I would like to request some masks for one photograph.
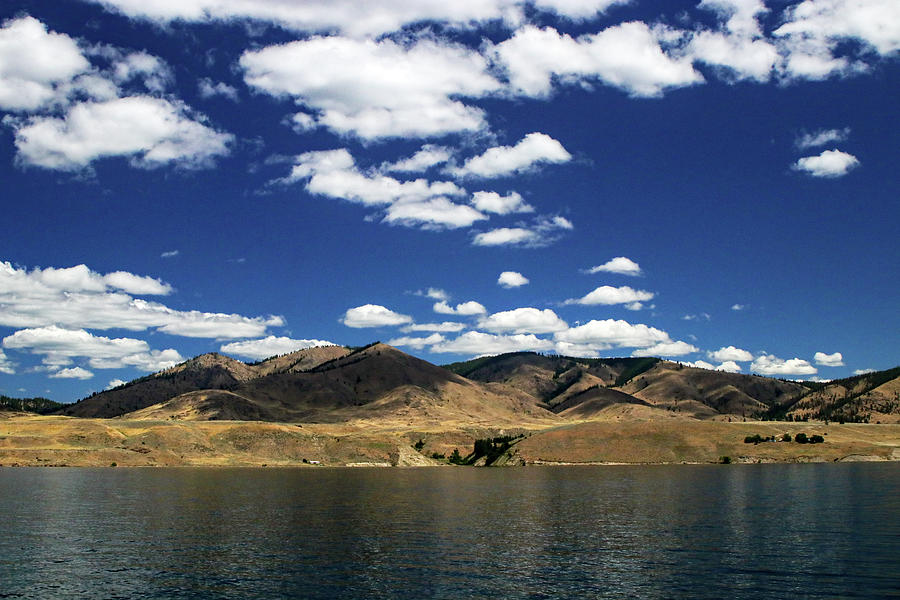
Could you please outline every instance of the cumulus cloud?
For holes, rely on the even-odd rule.
[[[314,347],[331,346],[336,345],[328,341],[312,339],[293,339],[285,337],[268,336],[264,338],[229,343],[221,346],[220,351],[224,353],[259,360],[273,356],[285,354]]]
[[[478,191],[473,194],[471,204],[479,211],[503,215],[514,213],[522,213],[533,212],[534,208],[525,202],[520,194],[513,192],[503,196],[496,192]]]
[[[239,97],[237,89],[223,82],[214,82],[208,78],[201,78],[198,82],[198,91],[201,97],[207,99],[219,96],[235,102],[239,101]]]
[[[54,372],[49,375],[50,378],[67,379],[74,379],[85,380],[90,379],[94,376],[93,372],[87,370],[81,367],[73,367],[69,368],[65,368],[58,371]]]
[[[508,289],[520,287],[529,283],[529,279],[520,273],[513,271],[504,271],[499,275],[497,282],[500,286]]]
[[[456,204],[444,197],[435,197],[427,200],[403,202],[397,202],[389,206],[382,221],[391,224],[397,224],[412,227],[417,225],[424,229],[454,229],[472,226],[476,221],[489,219],[486,215],[469,206]]]
[[[8,358],[5,354],[1,348],[0,350],[0,373],[5,374],[15,374],[15,366]]]
[[[622,320],[592,320],[587,323],[554,334],[554,340],[589,346],[601,350],[617,347],[634,347],[641,348],[653,346],[662,343],[672,343],[667,332],[642,324],[632,324]]]
[[[315,194],[342,199],[372,207],[381,207],[384,211],[383,222],[387,223],[431,229],[469,227],[475,222],[489,218],[471,206],[455,203],[447,198],[464,196],[467,192],[452,182],[430,182],[422,178],[411,181],[403,181],[378,173],[363,173],[356,167],[354,159],[346,149],[308,152],[297,157],[297,161],[289,176],[281,181],[288,183],[305,179],[307,191]]]
[[[731,346],[727,346],[715,351],[711,351],[707,352],[707,356],[713,360],[721,362],[730,361],[747,362],[753,360],[753,355],[748,351]]]
[[[423,291],[420,290],[414,293],[414,295],[427,297],[428,298],[438,300],[449,300],[450,296],[449,293],[444,290],[439,288],[430,287]]]
[[[394,346],[409,347],[420,350],[427,346],[431,346],[444,341],[446,339],[439,333],[435,333],[426,337],[415,337],[405,336],[392,339],[387,342],[390,345]]]
[[[616,257],[601,265],[595,266],[586,271],[590,274],[595,274],[599,272],[606,272],[631,276],[638,276],[643,274],[639,264],[626,257]]]
[[[736,311],[740,311],[745,309],[746,305],[736,303],[731,306],[731,310]]]
[[[672,342],[662,342],[646,348],[638,349],[632,352],[632,356],[637,357],[658,356],[663,357],[676,356],[680,356],[700,351],[697,347],[682,341],[676,341]]]
[[[380,169],[385,172],[397,172],[406,173],[423,172],[432,167],[446,162],[451,158],[452,154],[448,148],[441,146],[430,144],[426,144],[418,151],[410,157],[391,163],[385,164]]]
[[[123,385],[127,383],[126,381],[119,379],[112,379],[105,388],[105,390],[110,390],[118,387]]]
[[[527,351],[544,351],[553,350],[555,346],[550,340],[543,339],[531,334],[497,335],[475,331],[471,331],[463,334],[454,339],[437,344],[431,347],[431,352],[438,353],[451,353],[471,355],[494,355],[508,352]]]
[[[463,315],[467,316],[485,314],[487,311],[483,305],[475,301],[470,301],[458,304],[455,308],[451,306],[445,301],[440,301],[433,305],[433,311],[440,314]]]
[[[466,328],[465,324],[458,322],[452,322],[447,321],[440,323],[425,323],[408,325],[400,329],[404,332],[430,332],[449,333],[458,332]]]
[[[817,369],[806,360],[795,358],[784,360],[773,355],[769,355],[763,354],[755,359],[751,364],[751,371],[765,375],[813,375],[817,373]]]
[[[818,155],[801,158],[793,165],[793,169],[805,172],[815,177],[831,178],[835,178],[843,176],[860,164],[858,159],[851,154],[836,149],[824,151]]]
[[[352,134],[368,140],[390,137],[424,137],[479,130],[486,126],[482,109],[464,104],[459,98],[466,97],[478,98],[499,90],[501,86],[488,72],[486,59],[476,51],[427,39],[406,46],[388,39],[376,41],[333,36],[312,38],[245,52],[240,60],[246,83],[253,88],[276,97],[291,97],[314,113],[312,117],[316,123],[341,134]]]
[[[836,75],[841,76],[865,71],[873,58],[890,56],[900,48],[900,6],[891,0],[806,0],[788,8],[783,15],[783,24],[773,32],[784,58],[781,69],[785,78],[819,80]]]
[[[524,171],[530,169],[539,164],[568,162],[572,158],[570,153],[555,139],[545,134],[538,132],[533,132],[528,134],[514,146],[499,146],[490,148],[482,154],[466,160],[462,167],[449,169],[447,171],[458,177],[473,177],[488,178],[505,176]]]
[[[74,40],[67,35],[48,31],[45,25],[34,17],[27,16],[5,21],[0,29],[0,109],[10,111],[34,111],[57,100],[60,86],[73,80],[76,76],[89,70],[91,65]]]
[[[513,37],[496,45],[494,49],[498,62],[505,67],[511,85],[517,92],[528,96],[545,97],[551,93],[553,82],[568,83],[599,81],[627,92],[632,96],[646,97],[659,96],[666,90],[702,82],[702,76],[694,70],[690,58],[669,56],[663,50],[659,42],[671,33],[662,28],[652,29],[644,22],[627,22],[610,27],[598,33],[574,38],[550,28],[540,29],[529,24],[518,30]]]
[[[99,102],[85,102],[73,105],[63,118],[40,116],[14,122],[15,142],[21,164],[59,170],[75,171],[87,168],[94,160],[118,156],[130,157],[132,165],[144,168],[151,168],[169,164],[190,168],[208,167],[216,157],[227,155],[234,138],[231,134],[216,131],[201,123],[202,118],[195,115],[181,102],[147,96],[134,96]]]
[[[737,373],[741,372],[741,367],[734,361],[725,361],[715,368],[715,370],[730,373]]]
[[[184,360],[174,348],[160,351],[151,350],[146,341],[130,338],[110,338],[94,335],[82,329],[78,330],[65,329],[55,326],[18,330],[2,340],[5,348],[27,351],[33,354],[44,355],[44,364],[55,365],[70,364],[72,358],[81,357],[88,358],[90,367],[100,369],[134,367],[144,371],[156,371],[173,366]]]
[[[844,366],[843,357],[839,351],[831,354],[827,354],[822,352],[816,352],[814,356],[814,360],[817,365],[831,367],[837,367]]]
[[[632,303],[641,303],[653,299],[656,294],[643,290],[635,290],[628,286],[615,287],[609,286],[600,286],[580,299],[568,299],[563,303],[567,305],[575,304],[586,305],[610,305]]]
[[[397,313],[381,305],[368,304],[348,309],[340,320],[344,325],[354,328],[363,328],[404,325],[413,321],[411,317],[407,315]]]
[[[702,30],[693,34],[686,48],[686,53],[695,60],[703,62],[720,70],[725,70],[726,78],[740,80],[749,78],[763,83],[768,80],[779,59],[779,54],[775,45],[764,38],[756,16],[767,13],[767,9],[761,0],[703,0],[698,7],[714,11],[722,22],[722,28],[716,31]]]
[[[866,368],[862,369],[858,369],[853,371],[854,376],[855,375],[863,375],[876,372],[876,370],[871,368]]]
[[[679,364],[690,367],[711,370],[715,370],[715,365],[705,361],[701,360],[695,361],[679,361]]]
[[[462,27],[500,20],[516,23],[523,19],[522,8],[529,6],[572,19],[587,19],[615,4],[624,4],[628,0],[458,0],[451,2],[440,0],[384,0],[377,2],[360,2],[356,0],[305,0],[301,2],[286,2],[282,0],[183,0],[176,2],[142,2],[138,0],[93,0],[130,17],[148,19],[162,23],[179,20],[196,22],[229,21],[241,19],[272,23],[287,29],[300,32],[337,32],[356,37],[374,37],[422,22],[436,21],[446,23],[454,27]]]
[[[807,149],[821,146],[832,143],[845,141],[849,137],[850,131],[850,127],[840,129],[824,129],[805,133],[798,137],[794,144],[800,149]]]
[[[283,318],[276,316],[248,318],[237,314],[230,314],[174,310],[162,304],[133,297],[127,293],[169,293],[172,287],[156,279],[123,272],[104,275],[94,272],[84,265],[67,268],[26,269],[13,267],[9,262],[0,262],[0,325],[18,328],[33,328],[53,325],[73,329],[109,329],[118,328],[136,331],[154,328],[162,332],[189,337],[205,337],[226,339],[256,337],[266,334],[267,327],[283,325]]]
[[[553,217],[539,217],[531,226],[505,227],[497,228],[476,234],[473,239],[473,246],[510,246],[531,248],[542,247],[553,243],[558,237],[560,231],[573,229],[573,225],[566,217],[557,216]]]
[[[559,332],[568,329],[568,324],[564,321],[553,311],[549,309],[542,310],[529,307],[494,313],[479,320],[478,327],[493,333],[511,333],[520,334],[531,333],[538,334]]]

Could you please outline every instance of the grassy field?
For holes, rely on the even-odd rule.
[[[511,433],[527,433],[527,437],[513,446],[516,463],[715,463],[726,457],[732,462],[827,462],[845,460],[900,460],[900,425],[881,425],[763,422],[743,423],[686,420],[593,421],[536,429],[488,429],[448,423],[441,428],[359,422],[333,425],[273,423],[249,421],[205,421],[185,422],[113,419],[83,419],[66,417],[7,414],[0,417],[0,466],[316,466],[427,466],[447,463],[429,458],[435,453],[449,456],[455,447],[465,456],[476,439]],[[795,442],[744,443],[745,436],[794,436],[800,432],[824,437],[824,444],[799,444]],[[421,439],[421,451],[412,448]]]

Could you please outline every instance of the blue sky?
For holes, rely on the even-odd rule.
[[[205,352],[218,351],[249,361],[321,343],[361,345],[378,339],[438,364],[516,349],[595,357],[653,355],[729,371],[822,380],[899,364],[898,133],[900,6],[892,0],[633,2],[606,0],[333,1],[79,0],[48,2],[9,0],[0,7],[0,186],[4,216],[0,228],[0,393],[70,401]]]

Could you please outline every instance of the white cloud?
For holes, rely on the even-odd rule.
[[[385,172],[424,172],[429,168],[446,162],[450,159],[452,155],[449,149],[445,147],[431,144],[426,144],[412,156],[395,162],[383,165],[380,169]]]
[[[753,355],[749,352],[745,350],[737,348],[735,346],[721,347],[719,350],[707,352],[707,356],[713,360],[721,362],[730,361],[747,362],[753,360]]]
[[[80,357],[88,358],[91,367],[99,369],[134,367],[144,371],[155,371],[173,366],[184,360],[174,348],[160,351],[151,350],[146,341],[130,338],[110,338],[94,335],[82,329],[76,330],[66,329],[54,326],[18,330],[3,340],[3,347],[44,355],[44,364],[55,365],[71,364],[71,358]]]
[[[773,32],[785,57],[782,69],[786,78],[821,80],[833,75],[844,75],[868,69],[865,61],[870,60],[876,55],[886,57],[896,52],[900,46],[900,6],[893,0],[806,0],[787,9],[784,14],[784,23]]]
[[[118,328],[137,331],[154,328],[162,332],[190,337],[233,338],[245,338],[265,335],[268,327],[283,325],[283,318],[276,316],[250,318],[235,314],[229,314],[174,310],[162,304],[135,298],[115,286],[126,286],[124,291],[161,292],[171,289],[168,285],[156,279],[118,272],[111,278],[92,271],[84,265],[59,269],[52,268],[28,270],[16,268],[7,262],[0,262],[0,325],[18,328],[31,328],[55,325],[71,329],[107,329]]]
[[[900,5],[893,0],[806,0],[785,10],[786,22],[775,31],[773,35],[792,37],[816,41],[830,48],[836,46],[840,41],[850,39],[866,44],[884,57],[900,49]]]
[[[204,125],[180,102],[146,96],[134,96],[99,102],[84,102],[72,106],[63,118],[41,116],[17,121],[14,125],[18,160],[25,164],[51,169],[75,171],[88,167],[93,161],[103,158],[119,156],[131,157],[131,164],[144,168],[151,168],[171,163],[182,167],[195,168],[209,166],[216,157],[227,155],[234,137],[230,134],[218,132]]]
[[[850,127],[840,129],[835,129],[819,130],[812,132],[802,134],[795,142],[796,146],[801,149],[806,149],[821,146],[832,143],[845,141],[849,137],[850,131]]]
[[[679,361],[679,364],[690,367],[710,370],[714,370],[715,366],[712,364],[702,360],[698,360],[696,361]]]
[[[400,314],[390,310],[383,306],[370,304],[360,306],[346,310],[344,317],[340,320],[344,325],[354,328],[367,328],[374,327],[403,325],[412,322],[412,318],[407,315]]]
[[[449,333],[458,332],[466,328],[466,325],[462,323],[445,321],[441,323],[427,323],[407,325],[401,329],[404,332],[432,332]]]
[[[529,283],[529,279],[524,276],[520,273],[513,271],[504,271],[499,275],[497,282],[500,286],[508,289],[520,287]]]
[[[411,181],[402,181],[377,173],[366,174],[359,170],[347,149],[338,150],[309,152],[299,156],[291,173],[283,182],[292,182],[307,178],[306,189],[312,193],[359,203],[368,206],[381,206],[385,210],[383,222],[408,226],[420,226],[424,229],[435,229],[469,227],[476,221],[487,220],[487,216],[470,206],[453,203],[446,197],[463,196],[467,192],[452,182],[430,182],[422,178]]]
[[[464,315],[476,315],[485,314],[487,311],[483,305],[475,301],[470,301],[458,304],[455,308],[451,306],[445,301],[440,301],[433,305],[434,312],[441,314]]]
[[[555,217],[539,217],[532,226],[504,227],[494,229],[476,234],[473,239],[473,246],[513,246],[534,248],[548,245],[557,239],[557,233],[562,230],[573,230],[573,224],[565,217],[557,216]]]
[[[58,95],[58,86],[68,83],[78,75],[89,70],[90,64],[73,39],[66,35],[48,31],[45,25],[34,17],[27,16],[6,21],[0,29],[0,110],[17,111],[33,111],[54,102]]]
[[[592,267],[586,271],[590,274],[595,274],[599,272],[606,272],[631,276],[638,276],[643,274],[639,264],[626,257],[616,257],[601,265]]]
[[[503,215],[514,213],[522,213],[533,212],[534,208],[530,205],[524,202],[522,196],[516,192],[512,192],[503,197],[498,192],[479,191],[474,193],[471,203],[479,211]]]
[[[553,311],[549,309],[542,310],[529,307],[494,313],[479,320],[478,327],[494,333],[512,333],[519,334],[532,333],[537,334],[558,332],[568,329],[568,324],[564,321]]]
[[[207,99],[218,96],[223,97],[235,102],[239,101],[239,97],[237,89],[223,82],[214,82],[208,78],[201,78],[198,82],[198,91],[201,97]]]
[[[123,385],[127,383],[126,381],[119,379],[112,379],[107,385],[105,389],[106,390],[110,390]]]
[[[851,170],[859,165],[859,160],[851,154],[834,149],[832,150],[826,150],[816,156],[805,157],[798,160],[792,167],[796,170],[803,171],[815,177],[835,178],[845,175]]]
[[[293,339],[286,337],[268,336],[260,339],[240,341],[222,345],[219,350],[224,353],[259,360],[270,357],[289,353],[308,348],[335,345],[331,342],[313,339]]]
[[[438,288],[430,287],[424,292],[417,292],[416,295],[424,296],[431,299],[440,300],[449,300],[450,296],[445,290]]]
[[[674,356],[681,356],[699,351],[697,347],[682,341],[676,341],[672,342],[661,342],[649,347],[638,349],[632,352],[632,356],[636,357],[657,356],[663,357]]]
[[[427,346],[431,346],[442,342],[446,339],[438,333],[435,333],[426,337],[413,337],[405,336],[392,339],[387,342],[388,344],[393,346],[410,347],[420,350]]]
[[[227,21],[242,19],[273,23],[290,30],[301,32],[338,32],[355,37],[378,36],[421,22],[435,21],[449,24],[454,27],[463,27],[499,20],[515,23],[523,19],[522,8],[532,5],[539,10],[552,12],[571,19],[587,19],[615,4],[625,4],[627,0],[457,0],[450,2],[443,0],[382,0],[378,2],[360,2],[356,0],[306,0],[302,2],[278,0],[156,0],[149,2],[138,0],[93,0],[112,10],[116,10],[130,17],[148,19],[163,23],[179,20],[198,22]]]
[[[741,367],[734,361],[725,361],[715,368],[715,370],[730,373],[737,373],[741,372]]]
[[[716,12],[724,23],[724,30],[715,31],[703,30],[693,34],[686,49],[687,54],[694,59],[720,69],[726,69],[726,78],[743,79],[752,79],[762,83],[768,80],[779,59],[778,51],[775,45],[764,39],[756,15],[767,13],[767,9],[761,0],[704,0],[698,5]]]
[[[160,254],[161,259],[162,258],[172,258],[176,257],[180,254],[180,250],[174,249],[176,250],[165,251]]]
[[[843,358],[841,352],[836,352],[831,354],[827,354],[822,352],[816,352],[814,356],[814,360],[816,364],[821,366],[836,367],[844,366]]]
[[[553,350],[555,346],[551,341],[540,338],[532,334],[496,335],[474,331],[469,331],[452,340],[446,341],[432,346],[431,352],[438,353],[452,353],[472,355],[492,355],[520,351],[544,351]]]
[[[473,177],[488,178],[505,176],[531,169],[536,165],[548,163],[555,164],[567,162],[572,158],[570,153],[555,139],[545,134],[538,132],[533,132],[528,134],[514,146],[500,146],[489,148],[482,154],[466,160],[462,167],[448,169],[449,172],[458,177]]]
[[[592,320],[587,323],[554,334],[554,340],[585,345],[601,350],[616,347],[636,347],[640,348],[653,346],[660,343],[668,343],[672,341],[666,332],[643,324],[632,324],[622,320]]]
[[[564,304],[597,305],[610,305],[632,303],[639,303],[653,299],[656,294],[643,290],[636,290],[628,286],[615,287],[609,286],[601,286],[579,299],[567,299]]]
[[[541,29],[528,25],[518,30],[513,37],[493,47],[498,61],[506,68],[511,85],[518,93],[538,97],[550,95],[554,81],[568,83],[596,80],[624,90],[633,96],[659,96],[668,88],[680,87],[702,82],[702,78],[693,68],[689,58],[678,58],[665,54],[659,41],[672,33],[660,27],[653,29],[641,22],[627,22],[610,27],[596,34],[585,35],[576,39],[550,28]]]
[[[854,376],[855,375],[863,375],[876,372],[877,371],[875,369],[867,368],[864,369],[858,369],[853,371]]]
[[[91,378],[95,375],[91,372],[81,367],[73,367],[71,368],[66,368],[48,375],[50,378],[86,380]]]
[[[5,374],[15,374],[15,366],[12,362],[11,363],[1,348],[0,350],[0,373]]]
[[[736,303],[731,306],[731,310],[736,311],[740,311],[745,309],[746,305]]]
[[[817,373],[817,369],[811,365],[808,361],[797,358],[784,360],[772,355],[763,354],[755,359],[751,364],[751,371],[765,375],[812,375]]]
[[[711,316],[707,313],[700,313],[698,314],[687,314],[682,317],[682,320],[691,321],[696,321],[703,320],[707,321],[711,320]]]
[[[486,59],[477,52],[461,46],[445,45],[425,38],[409,46],[386,39],[380,41],[351,39],[333,36],[312,38],[245,52],[239,61],[248,85],[276,97],[291,97],[315,113],[315,122],[341,134],[352,134],[368,140],[389,137],[422,137],[481,130],[485,125],[483,110],[460,102],[461,97],[481,97],[499,90],[501,85],[488,73]]]
[[[456,204],[444,197],[435,197],[427,200],[396,202],[388,207],[383,221],[392,224],[398,224],[411,227],[421,225],[423,229],[453,229],[472,226],[476,221],[489,219],[486,215],[469,206]]]

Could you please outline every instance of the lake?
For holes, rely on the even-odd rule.
[[[857,463],[851,464],[624,466],[378,469],[84,468],[0,468],[0,598],[571,598],[787,598],[900,598],[900,463]]]

